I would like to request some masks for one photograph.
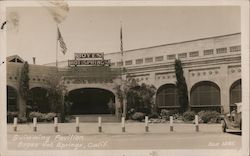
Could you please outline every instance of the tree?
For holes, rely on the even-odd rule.
[[[178,96],[180,108],[180,112],[182,113],[190,109],[189,106],[188,93],[186,81],[183,73],[183,70],[181,61],[178,59],[176,59],[175,62],[175,73],[177,81],[176,82]]]
[[[60,114],[61,122],[64,122],[65,118],[65,111],[64,96],[67,95],[67,91],[66,87],[61,80],[61,76],[58,74],[54,75],[52,75],[47,78],[46,81],[46,82],[48,86],[48,94],[50,106],[50,111],[55,113]]]
[[[137,83],[135,79],[131,79],[130,81],[122,81],[124,82],[120,85],[117,85],[115,88],[117,96],[119,101],[123,107],[123,116],[126,117],[127,115],[127,110],[134,109],[137,111],[143,112],[149,114],[155,109],[154,98],[153,98],[155,94],[156,90],[156,89],[153,85],[149,85],[142,83],[141,85]]]
[[[140,86],[138,83],[138,85],[132,88],[130,88],[127,94],[128,109],[133,109],[138,112],[142,112],[148,114],[148,115],[155,111],[154,95],[155,95],[156,89],[153,85],[148,85],[144,83],[143,82]]]
[[[137,85],[137,84],[134,80],[130,81],[126,80],[122,80],[121,83],[121,84],[115,86],[114,90],[116,90],[116,94],[118,99],[120,103],[122,108],[118,108],[120,109],[117,111],[121,111],[119,112],[120,114],[122,109],[122,114],[125,118],[126,117],[127,109],[127,96],[129,89]]]
[[[26,118],[26,114],[27,102],[29,94],[29,79],[30,81],[29,74],[29,66],[28,62],[25,62],[21,70],[19,85],[20,101],[19,109],[19,113],[18,117],[21,119],[22,118]]]

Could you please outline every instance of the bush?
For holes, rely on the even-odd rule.
[[[145,117],[145,114],[141,112],[136,112],[130,117],[134,120],[142,121]]]
[[[195,118],[195,112],[191,111],[187,111],[183,113],[183,117],[184,121],[193,121]]]
[[[154,112],[150,114],[149,117],[150,118],[159,118],[159,114],[156,112]]]
[[[177,113],[175,110],[170,110],[162,109],[160,115],[162,118],[163,119],[164,119],[168,121],[170,118],[171,115],[172,117],[173,115],[174,119]]]
[[[18,116],[18,112],[7,112],[7,123],[13,123],[14,121],[14,117],[17,117]]]
[[[201,119],[203,123],[216,123],[220,122],[221,118],[220,117],[220,113],[219,113],[215,111],[200,111],[198,114],[200,119]]]
[[[38,112],[32,112],[29,114],[29,118],[31,122],[35,116],[36,117],[38,122],[41,122],[45,120],[45,117],[46,115],[42,113]]]
[[[45,115],[45,120],[49,122],[52,121],[53,121],[54,117],[58,116],[57,115],[56,113],[51,112]]]
[[[133,114],[135,113],[135,109],[132,108],[128,110],[127,112],[127,116],[130,120],[131,119]]]
[[[18,123],[26,123],[27,122],[27,118],[25,117],[21,117],[19,118],[18,119]]]

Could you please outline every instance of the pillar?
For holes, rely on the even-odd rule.
[[[230,110],[230,89],[228,75],[228,66],[226,65],[221,65],[221,67],[219,73],[218,72],[220,79],[220,84],[218,84],[220,88],[221,101],[221,105],[223,108],[225,113],[229,112]]]

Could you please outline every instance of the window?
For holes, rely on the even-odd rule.
[[[132,65],[132,60],[127,60],[129,61],[125,61],[125,65]]]
[[[162,86],[158,89],[156,96],[156,102],[159,108],[160,107],[168,107],[179,106],[178,102],[178,98],[177,89],[175,85],[173,84],[166,84]]]
[[[12,88],[14,87],[7,86],[7,110],[10,111],[17,111],[17,93],[16,89]]]
[[[117,62],[117,66],[122,66],[123,64],[123,62],[121,61],[119,62]]]
[[[143,59],[136,59],[136,64],[142,64],[143,63]]]
[[[232,112],[232,109],[238,107],[234,104],[237,103],[242,102],[242,89],[241,80],[236,80],[238,81],[234,82],[230,88],[230,109]]]
[[[234,105],[234,104],[242,101],[242,91],[241,80],[237,80],[239,81],[234,82],[230,89],[230,105]]]
[[[145,58],[145,63],[148,63],[153,62],[153,58],[151,57],[149,58]]]
[[[187,53],[180,53],[179,55],[178,53],[178,58],[186,58],[187,57]]]
[[[216,50],[217,54],[227,53],[225,52],[227,52],[227,48],[219,48],[217,49]]]
[[[191,57],[198,57],[199,55],[199,51],[192,51],[194,52],[190,52],[189,55]]]
[[[174,54],[170,55],[167,55],[167,59],[170,60],[172,60],[176,58],[176,55]]]
[[[159,57],[155,57],[155,60],[156,62],[163,61],[164,57],[163,59],[163,56],[157,56]]]
[[[230,47],[230,52],[236,52],[241,51],[241,46],[234,46]]]
[[[209,50],[205,50],[203,51],[205,56],[208,55],[213,55],[214,51],[213,49],[207,49]]]
[[[220,106],[220,90],[218,86],[215,83],[207,81],[203,81],[196,84],[191,90],[191,97],[190,101],[191,105],[196,106]]]

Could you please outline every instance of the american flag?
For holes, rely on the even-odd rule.
[[[58,27],[57,28],[58,32],[58,36],[57,40],[59,41],[62,53],[65,54],[66,54],[67,50],[66,44],[65,43],[63,39],[60,31]]]

